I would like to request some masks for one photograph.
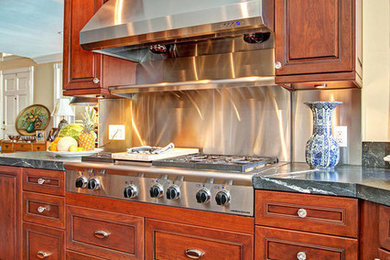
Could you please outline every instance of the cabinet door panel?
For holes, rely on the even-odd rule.
[[[275,4],[276,42],[276,61],[280,61],[282,65],[281,69],[276,70],[276,75],[286,75],[337,72],[353,71],[354,43],[354,38],[353,27],[354,19],[353,0],[320,0],[316,1],[296,0],[276,0]]]
[[[20,168],[14,168],[1,166],[0,173],[0,260],[16,259],[20,259],[21,229],[21,177],[20,179],[21,172]]]
[[[381,247],[387,250],[390,250],[390,207],[385,206],[381,205],[379,208],[379,242]]]

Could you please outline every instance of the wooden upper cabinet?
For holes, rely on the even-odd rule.
[[[80,44],[80,30],[84,27],[94,14],[102,5],[106,1],[102,0],[65,0],[64,29],[63,85],[64,95],[86,95],[91,94],[100,95],[104,95],[108,94],[108,87],[121,85],[132,84],[135,80],[135,63],[125,60],[91,52],[83,49]]]
[[[275,0],[275,61],[280,63],[280,68],[276,67],[277,83],[288,83],[318,81],[332,81],[355,80],[355,72],[359,73],[361,69],[360,52],[360,32],[360,15],[356,15],[360,10],[359,0],[319,0],[315,1],[299,0]]]

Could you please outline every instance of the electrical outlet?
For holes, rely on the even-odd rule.
[[[109,125],[109,140],[125,140],[125,125]]]
[[[348,143],[347,140],[347,135],[348,131],[347,126],[335,126],[334,131],[334,136],[336,140],[340,147],[347,147]]]

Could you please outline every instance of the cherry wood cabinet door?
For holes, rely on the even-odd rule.
[[[253,236],[236,232],[229,232],[215,229],[211,229],[175,223],[147,219],[145,229],[145,259],[154,259],[163,260],[180,259],[229,260],[248,260],[253,259]]]
[[[0,169],[0,260],[17,259],[21,259],[22,224],[21,211],[21,168],[17,168],[1,166]]]
[[[358,260],[358,243],[357,239],[344,238],[333,236],[309,233],[257,226],[255,229],[255,256],[257,260],[266,260],[270,259],[275,260],[286,260],[297,259],[302,260],[306,259],[325,260]]]
[[[381,247],[385,249],[390,251],[390,207],[389,207],[381,205],[379,207],[379,242]]]
[[[64,18],[64,34],[63,85],[63,90],[90,88],[100,88],[101,62],[101,55],[83,49],[80,45],[80,31],[94,14],[102,4],[102,0],[65,0],[65,5],[64,9],[65,13]]]
[[[280,63],[281,67],[276,70],[276,75],[310,74],[317,73],[342,72],[349,72],[353,70],[355,53],[354,42],[354,25],[355,21],[354,14],[354,0],[318,0],[314,1],[300,0],[275,0],[275,61]]]
[[[386,250],[380,249],[378,251],[379,260],[390,260],[390,252]]]

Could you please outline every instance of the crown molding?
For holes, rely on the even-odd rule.
[[[63,56],[63,54],[61,53],[55,53],[57,54],[53,54],[41,56],[32,58],[37,64],[49,63],[56,62],[62,62]]]

